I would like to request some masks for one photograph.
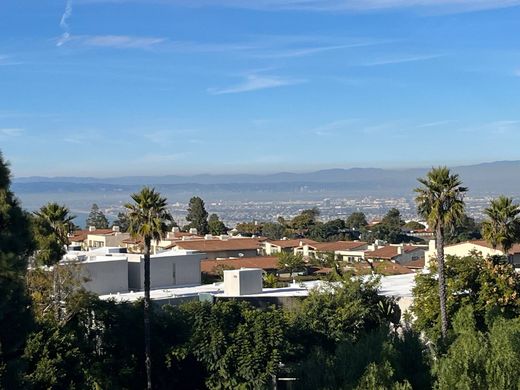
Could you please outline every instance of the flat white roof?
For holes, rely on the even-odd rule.
[[[219,297],[239,297],[236,295],[225,295],[224,290],[223,283],[216,283],[205,285],[193,285],[151,290],[151,300],[157,300],[197,296],[202,293],[210,294]],[[310,290],[317,288],[326,288],[327,283],[322,281],[308,281],[306,282],[296,283],[284,288],[264,288],[261,293],[249,295],[241,295],[240,297],[302,297],[308,296]],[[381,277],[381,283],[380,294],[384,296],[405,297],[412,297],[411,291],[415,283],[414,278],[415,274],[405,274],[407,275],[387,276]],[[132,302],[144,297],[144,291],[137,292],[110,294],[99,296],[104,300],[113,299],[117,302]]]

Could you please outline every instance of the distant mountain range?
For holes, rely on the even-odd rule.
[[[417,178],[424,176],[429,168],[397,169],[351,168],[349,169],[330,169],[304,173],[283,172],[263,175],[251,174],[223,174],[217,175],[205,174],[189,176],[174,175],[158,176],[130,176],[106,178],[82,177],[21,177],[13,179],[13,190],[24,193],[83,191],[91,192],[104,191],[121,191],[132,190],[143,185],[152,185],[173,190],[207,192],[215,191],[222,192],[262,191],[275,192],[330,191],[342,193],[348,191],[359,193],[410,194],[412,189],[417,186]],[[464,183],[475,194],[492,194],[501,193],[514,195],[520,193],[520,161],[501,161],[452,168],[454,172],[459,173]]]

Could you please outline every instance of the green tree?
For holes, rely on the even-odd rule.
[[[35,303],[36,307],[44,307],[40,310],[34,310],[38,314],[52,314],[57,322],[61,322],[63,318],[63,310],[62,303],[69,291],[80,285],[79,278],[70,278],[69,276],[78,272],[72,272],[73,265],[58,265],[65,253],[69,241],[68,234],[72,229],[75,216],[71,215],[69,209],[56,203],[48,203],[34,213],[33,224],[34,235],[37,246],[35,254],[36,266],[52,266],[51,270],[36,268],[30,270],[28,277],[28,286]]]
[[[477,252],[464,257],[447,256],[445,267],[445,271],[447,287],[446,294],[447,298],[446,305],[447,315],[452,318],[465,306],[470,305],[479,330],[484,332],[488,330],[488,319],[498,314],[507,318],[520,316],[520,276],[511,265],[494,261],[490,258],[484,258]],[[414,327],[419,331],[425,332],[430,339],[434,340],[438,338],[441,330],[441,318],[438,298],[437,265],[432,265],[429,273],[416,274],[416,284],[413,290],[414,301],[412,309],[415,316]]]
[[[318,208],[314,207],[315,208],[304,210],[298,215],[292,219],[291,223],[291,227],[295,230],[301,234],[304,234],[309,228],[315,224],[318,217],[320,213]]]
[[[445,355],[438,360],[435,366],[435,372],[437,376],[436,388],[443,390],[454,389],[470,389],[481,390],[494,389],[498,390],[517,389],[520,383],[520,373],[518,369],[520,362],[520,318],[509,320],[498,318],[494,321],[488,332],[482,332],[478,330],[477,322],[474,317],[472,305],[467,305],[456,316],[454,322],[454,329],[456,338]]]
[[[439,299],[440,305],[442,339],[446,339],[448,327],[448,321],[446,309],[446,287],[444,267],[444,243],[445,231],[453,227],[464,215],[464,204],[463,197],[468,188],[462,186],[462,182],[457,174],[452,174],[447,167],[438,167],[430,170],[425,178],[417,179],[422,186],[415,189],[418,214],[427,220],[430,227],[435,231],[438,268]]]
[[[277,223],[267,222],[262,225],[262,229],[261,232],[262,236],[266,237],[273,240],[277,240],[281,239],[286,236],[287,232],[287,230],[285,226],[279,223]]]
[[[424,225],[416,221],[414,221],[412,220],[403,225],[403,228],[410,230],[422,230],[426,228]]]
[[[45,265],[50,266],[58,263],[66,252],[66,247],[69,242],[68,235],[72,230],[75,216],[70,214],[69,209],[65,206],[60,205],[56,203],[48,203],[40,208],[38,211],[34,212],[35,217],[33,218],[34,234],[37,245],[37,250],[35,256],[38,265]]]
[[[306,265],[302,254],[296,254],[288,252],[282,252],[277,253],[278,263],[279,268],[290,272],[290,278],[295,271],[302,270]]]
[[[106,217],[99,207],[96,203],[94,203],[91,208],[91,210],[88,216],[86,221],[86,225],[87,229],[91,226],[93,226],[97,229],[105,229],[109,227],[109,223]]]
[[[245,235],[249,236],[254,235],[260,235],[262,232],[262,224],[259,224],[255,222],[243,222],[245,223],[240,223],[236,225],[236,229],[241,235]]]
[[[31,324],[31,316],[28,298],[26,294],[25,278],[28,258],[35,248],[30,227],[29,216],[22,211],[18,201],[10,189],[10,172],[8,164],[0,152],[0,305],[0,388],[21,388],[19,382],[22,369],[20,362],[26,336]]]
[[[209,216],[208,221],[208,225],[209,233],[213,235],[218,236],[216,235],[226,234],[228,229],[227,228],[224,223],[220,220],[217,214],[214,213]]]
[[[190,228],[196,228],[198,233],[199,234],[204,235],[209,233],[208,220],[208,212],[206,211],[204,201],[199,197],[192,197],[189,202],[188,213],[185,219],[191,223],[187,226]]]
[[[387,226],[400,229],[404,224],[404,222],[401,218],[400,211],[395,208],[391,208],[385,215],[381,221],[381,224],[387,225]]]
[[[245,302],[233,301],[220,301],[213,305],[198,303],[186,306],[192,318],[191,322],[193,331],[188,348],[198,361],[202,363],[207,371],[206,386],[210,389],[260,389],[267,388],[278,371],[283,352],[287,349],[285,339],[285,331],[287,327],[286,319],[282,311],[274,308],[268,308],[264,310],[255,309]]]
[[[476,240],[482,238],[481,232],[481,228],[480,224],[476,222],[474,218],[470,217],[465,214],[461,218],[460,220],[455,222],[454,226],[445,233],[445,242],[448,244],[453,244],[470,240]]]
[[[167,222],[173,220],[167,208],[167,199],[162,197],[154,188],[145,187],[139,192],[131,195],[133,202],[125,204],[130,220],[129,231],[133,237],[138,237],[143,239],[144,245],[144,329],[145,351],[145,361],[147,377],[147,389],[152,389],[151,360],[150,322],[151,312],[150,285],[150,258],[151,240],[159,240],[164,236],[167,231]]]
[[[365,214],[362,212],[353,212],[346,220],[346,227],[353,229],[359,230],[359,229],[368,225]]]
[[[117,215],[117,219],[113,222],[113,226],[118,226],[121,232],[127,232],[130,224],[129,218],[127,213],[125,212],[119,212]]]
[[[495,248],[499,247],[507,258],[508,254],[514,243],[519,241],[520,237],[520,207],[513,203],[512,198],[502,196],[491,201],[489,207],[484,210],[487,218],[482,224],[482,229],[483,237]]]

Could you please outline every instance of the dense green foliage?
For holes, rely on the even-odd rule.
[[[263,236],[273,240],[277,240],[281,239],[286,236],[287,236],[287,230],[285,226],[283,224],[279,223],[271,223],[269,222],[262,225],[261,234]]]
[[[289,252],[282,251],[282,252],[276,254],[278,261],[278,265],[279,269],[283,270],[290,273],[291,278],[294,272],[301,271],[305,268],[306,264],[303,258],[302,254],[296,254]]]
[[[121,233],[122,232],[127,232],[129,228],[130,222],[128,215],[126,212],[119,212],[116,219],[113,223],[113,226],[118,226]]]
[[[31,320],[28,298],[25,291],[25,277],[28,257],[34,249],[28,214],[23,212],[17,200],[10,189],[10,172],[8,166],[0,153],[0,388],[17,388],[20,372],[20,359],[26,334],[30,328]]]
[[[67,207],[53,203],[48,203],[35,212],[32,220],[34,236],[37,244],[37,250],[35,256],[36,264],[49,266],[57,263],[63,256],[66,252],[66,247],[68,244],[68,234],[73,228],[73,221],[75,216],[71,215]]]
[[[354,229],[358,230],[368,225],[365,214],[362,212],[353,212],[346,220],[346,226],[350,229]]]
[[[208,227],[209,233],[216,236],[224,234],[226,234],[228,229],[227,228],[223,222],[219,219],[218,215],[213,213],[209,216],[208,221]]]
[[[91,208],[91,210],[86,220],[86,228],[93,226],[97,229],[105,229],[109,227],[109,223],[108,220],[104,214],[96,203],[94,203]]]
[[[490,205],[485,211],[487,218],[482,224],[482,232],[485,239],[495,248],[499,248],[506,256],[514,243],[519,241],[520,237],[520,206],[514,204],[512,199],[501,195],[498,199],[491,200]]]
[[[201,235],[209,234],[208,217],[208,212],[206,211],[204,201],[199,197],[192,197],[189,202],[188,213],[186,219],[190,224],[185,228],[193,228],[197,229],[197,233]]]
[[[381,240],[393,244],[407,242],[412,239],[403,232],[402,228],[405,222],[401,218],[400,211],[392,207],[379,223],[371,227],[366,227],[362,228],[362,238],[364,241],[373,242],[376,240]]]
[[[445,265],[447,296],[447,312],[449,317],[453,317],[459,310],[468,305],[472,307],[478,330],[487,332],[489,319],[497,315],[507,318],[512,318],[520,316],[520,275],[509,264],[505,264],[497,259],[484,259],[478,252],[469,256],[461,257],[448,256]],[[416,285],[413,290],[415,298],[413,309],[416,319],[413,326],[419,331],[424,331],[432,340],[436,340],[440,333],[440,315],[438,301],[437,267],[433,265],[430,273],[416,275]]]
[[[520,385],[520,373],[518,369],[520,362],[520,318],[509,320],[502,318],[495,318],[490,323],[488,332],[480,331],[471,304],[461,309],[455,318],[453,326],[456,338],[445,355],[435,364],[437,379],[436,387],[441,390],[462,389],[482,390],[493,389],[499,390],[518,389]]]

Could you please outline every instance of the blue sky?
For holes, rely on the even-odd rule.
[[[520,0],[509,0],[143,0],[1,0],[0,5],[0,148],[16,176],[43,175],[110,176],[114,175],[302,171],[334,167],[400,167],[466,164],[485,161],[520,159]]]

